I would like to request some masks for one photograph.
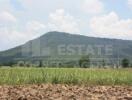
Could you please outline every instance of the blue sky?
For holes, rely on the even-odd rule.
[[[30,40],[38,37],[49,31],[59,31],[68,32],[72,34],[79,34],[83,35],[96,37],[115,38],[119,39],[132,40],[132,0],[0,0],[0,50],[5,50],[16,46],[24,43]]]

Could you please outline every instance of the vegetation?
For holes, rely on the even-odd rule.
[[[1,68],[0,71],[0,84],[14,85],[21,84],[38,84],[42,83],[65,84],[76,84],[93,85],[132,85],[132,69],[96,69],[92,69],[68,68],[58,68],[60,69],[54,68],[22,68],[18,67],[20,68]]]
[[[104,68],[106,65],[104,58],[102,61],[102,67]]]
[[[71,58],[80,59],[80,55],[89,55],[90,50],[91,51],[93,51],[93,53],[90,53],[93,57],[98,59],[103,57],[104,59],[107,58],[110,60],[112,66],[113,65],[118,63],[118,57],[120,57],[120,59],[125,58],[129,58],[129,60],[132,60],[132,41],[128,41],[115,39],[110,39],[98,38],[90,37],[79,35],[75,35],[62,32],[47,32],[49,33],[45,34],[38,38],[34,40],[32,40],[23,45],[1,52],[0,53],[0,63],[6,63],[12,61],[16,61],[16,60],[20,61],[22,60],[26,61],[30,61],[34,62],[35,59],[36,61],[49,59],[49,55],[52,58],[57,58],[54,60],[62,59],[66,57],[67,58]],[[108,46],[112,46],[113,50],[112,51],[112,55],[110,55],[106,54],[106,47]],[[63,46],[61,45],[66,45],[61,49],[66,49],[64,50],[59,50],[62,51],[66,51],[63,53],[67,54],[65,56],[61,55],[61,54],[59,51],[58,46]],[[105,65],[101,63],[103,62],[102,61],[99,60],[100,64],[98,65]],[[107,60],[105,60],[105,64],[107,67]],[[99,51],[99,48],[97,48],[101,46],[105,46],[103,47],[101,47]],[[41,68],[41,64],[40,62],[40,66]],[[73,47],[71,46],[72,44],[73,46]],[[79,47],[82,46],[82,48]],[[24,65],[22,64],[21,64],[22,66]],[[87,51],[89,50],[89,52]],[[73,52],[74,50],[74,54]],[[100,51],[100,55],[99,53]],[[68,49],[69,48],[71,49]],[[91,58],[90,59],[91,61]],[[112,59],[113,58],[115,59]]]
[[[80,68],[89,68],[90,66],[90,61],[89,56],[84,56],[79,60],[79,64]]]
[[[40,59],[39,63],[39,67],[43,67],[43,63]]]
[[[125,58],[125,59],[122,60],[122,66],[123,68],[127,68],[131,65],[130,64],[129,60]]]

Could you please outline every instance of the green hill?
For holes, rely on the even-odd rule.
[[[67,33],[61,32],[57,32],[53,31],[55,32],[49,32],[36,39],[32,40],[28,42],[23,45],[19,46],[15,48],[0,52],[0,63],[5,63],[9,62],[23,60],[30,61],[45,60],[49,60],[50,58],[50,61],[55,60],[63,60],[63,61],[67,60],[71,61],[72,60],[76,60],[85,55],[89,55],[92,60],[95,61],[99,61],[98,59],[102,60],[105,59],[109,59],[109,62],[110,60],[112,64],[117,63],[117,60],[125,58],[132,59],[132,41],[116,39],[98,38],[85,36],[79,35],[75,35]]]

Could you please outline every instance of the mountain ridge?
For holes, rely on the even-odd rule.
[[[57,57],[59,58],[57,51],[57,47],[60,45],[67,45],[65,46],[72,45],[76,46],[79,45],[86,45],[84,46],[91,45],[91,46],[98,45],[112,45],[113,47],[113,55],[110,57],[117,58],[120,54],[120,58],[127,58],[131,59],[132,57],[132,41],[130,40],[115,39],[103,38],[90,37],[82,35],[71,34],[69,33],[63,32],[51,31],[53,32],[49,32],[33,40],[31,40],[22,45],[15,47],[11,49],[9,49],[5,51],[0,52],[0,63],[11,61],[17,58],[23,58],[23,59],[27,58],[31,59],[32,58],[42,57],[42,55],[41,54],[37,54],[37,57],[35,53],[38,53],[38,51],[42,53],[43,51],[47,53],[48,50],[49,52],[48,48],[50,48],[51,52],[50,51],[51,55],[49,56],[53,57]],[[77,49],[74,50],[77,51]],[[84,50],[81,51],[84,52]],[[97,55],[94,56],[97,57]],[[73,55],[74,56],[77,54]],[[69,58],[71,57],[70,55]]]
[[[55,33],[63,34],[71,35],[76,36],[81,36],[90,38],[101,39],[113,40],[117,40],[126,41],[132,42],[132,40],[120,39],[112,38],[98,37],[90,36],[78,34],[73,34],[66,32],[53,31],[49,31],[51,32],[48,32],[34,39],[32,39],[20,45],[16,46],[13,47],[8,49],[2,50],[0,52],[4,52],[15,48],[18,47],[19,47],[33,40],[44,37],[46,35],[51,35]],[[57,35],[58,34],[56,34],[56,35]]]

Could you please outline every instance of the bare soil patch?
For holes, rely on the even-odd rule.
[[[132,100],[132,87],[130,86],[87,86],[69,85],[63,85],[57,84],[59,85],[47,84],[43,84],[39,85],[33,85],[9,86],[0,86],[0,100]]]

